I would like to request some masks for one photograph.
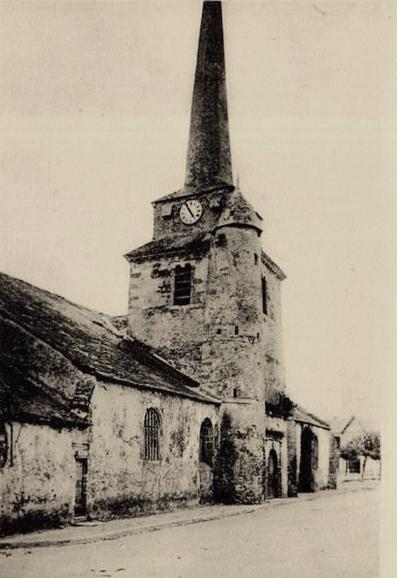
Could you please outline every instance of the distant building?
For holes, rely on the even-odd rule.
[[[345,481],[357,479],[379,479],[381,474],[381,460],[376,460],[368,457],[366,461],[363,455],[358,455],[345,459],[339,456],[338,473],[338,480]],[[331,421],[332,431],[339,451],[354,439],[364,434],[374,432],[378,433],[378,427],[370,420],[353,416],[349,418],[336,418]],[[364,467],[364,460],[365,462],[365,470]]]
[[[229,503],[258,503],[267,499],[336,486],[335,443],[328,424],[291,402],[286,391],[281,331],[281,284],[286,275],[261,247],[262,218],[233,183],[228,124],[221,2],[204,2],[194,87],[185,183],[182,189],[154,201],[154,240],[125,255],[130,267],[129,307],[127,321],[94,312],[6,275],[0,275],[2,336],[0,439],[0,520],[4,528],[70,521],[79,516],[104,518],[157,510],[180,504],[214,501]]]

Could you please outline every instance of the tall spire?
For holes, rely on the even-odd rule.
[[[225,73],[225,61],[222,16],[222,6],[220,1],[204,1],[201,24],[191,112],[190,131],[187,159],[185,188],[195,190],[204,189],[225,184],[233,185],[229,132]]]

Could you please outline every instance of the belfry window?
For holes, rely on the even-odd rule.
[[[214,446],[213,433],[213,429],[211,421],[207,418],[201,423],[200,434],[200,443],[199,456],[200,462],[206,463],[212,467],[213,461]]]
[[[185,305],[190,304],[191,298],[192,270],[191,264],[186,264],[184,267],[179,265],[175,267],[174,290],[174,305]]]
[[[144,422],[144,456],[146,461],[158,461],[160,458],[160,431],[161,427],[160,416],[157,410],[153,408],[149,408],[146,412]]]
[[[264,278],[262,278],[262,305],[263,313],[267,315],[268,313],[268,303],[267,286],[266,279]]]
[[[8,444],[7,433],[4,422],[0,422],[0,468],[2,468],[6,465],[7,461],[8,453]]]

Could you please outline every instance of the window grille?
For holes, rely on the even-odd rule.
[[[150,407],[146,412],[144,422],[145,448],[145,461],[156,461],[160,459],[160,417],[158,411]]]
[[[214,451],[213,442],[214,444],[213,435],[213,428],[210,420],[207,418],[201,423],[200,434],[200,453],[199,457],[200,461],[212,466],[213,462],[213,455]]]
[[[267,315],[268,311],[267,296],[267,286],[266,279],[264,278],[262,278],[262,303],[263,313]]]
[[[0,422],[0,468],[4,467],[7,461],[8,451],[8,445],[7,434],[5,426],[5,424]]]
[[[175,268],[174,291],[174,305],[185,305],[190,304],[191,298],[191,291],[192,269],[190,264],[187,264],[183,267],[179,265]]]

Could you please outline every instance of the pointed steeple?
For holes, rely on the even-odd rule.
[[[233,186],[228,118],[226,88],[224,44],[222,18],[222,6],[220,1],[204,1],[202,15],[191,113],[190,132],[187,159],[185,187],[193,191],[211,188],[225,184]]]

